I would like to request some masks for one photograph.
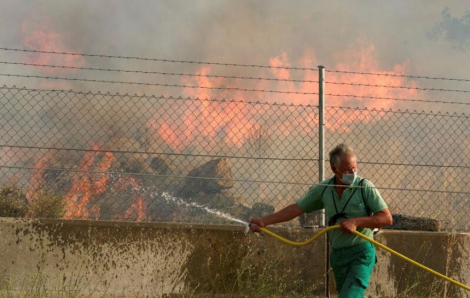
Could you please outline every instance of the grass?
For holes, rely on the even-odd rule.
[[[83,271],[84,265],[83,263],[67,277],[66,275],[56,275],[52,281],[44,275],[45,254],[43,254],[33,277],[25,277],[19,284],[13,285],[12,281],[8,280],[2,284],[0,284],[0,298],[41,298],[45,297],[64,298],[89,297],[96,297],[97,292],[92,289],[90,291],[90,283]],[[103,297],[107,293],[103,293]],[[55,286],[50,287],[51,284]]]
[[[463,290],[459,287],[443,279],[437,277],[421,269],[410,270],[414,265],[407,263],[402,267],[402,275],[403,280],[400,279],[398,282],[404,284],[403,290],[396,295],[397,298],[422,298],[427,297],[454,298],[463,297]],[[447,239],[446,248],[446,253],[445,272],[442,273],[452,279],[455,272],[455,265],[452,260],[454,259],[453,253],[453,249],[458,243],[458,238],[456,233],[450,233],[450,235]],[[431,246],[426,246],[424,242],[420,247],[419,252],[423,252],[424,256],[420,263],[425,262],[431,249]],[[431,275],[433,279],[431,283],[430,281]]]
[[[296,272],[291,269],[287,269],[282,265],[287,252],[280,250],[274,256],[265,254],[259,255],[258,251],[252,250],[242,261],[241,266],[237,270],[235,279],[233,281],[231,293],[236,293],[240,295],[239,297],[262,298],[273,297],[312,297],[313,293],[317,288],[315,284],[307,285],[303,279],[300,271]],[[254,259],[258,259],[257,264],[252,264]]]
[[[261,251],[257,249],[250,249],[233,271],[234,273],[230,279],[224,278],[224,294],[219,297],[247,297],[254,298],[277,297],[312,297],[317,294],[323,285],[306,283],[302,275],[302,268],[293,270],[294,266],[286,266],[289,256],[285,250],[281,249],[277,251]],[[99,292],[93,289],[83,263],[73,270],[65,279],[63,274],[51,277],[44,274],[45,257],[44,253],[34,275],[25,278],[22,282],[7,280],[0,284],[0,298],[27,297],[59,297],[63,298],[86,297],[131,297],[130,295],[120,294],[112,294],[105,291]],[[396,287],[401,290],[392,297],[400,298],[441,297],[446,298],[463,297],[463,292],[457,286],[438,278],[430,279],[431,274],[403,261],[397,273]],[[461,244],[457,233],[452,233],[443,244],[446,248],[446,258],[444,274],[452,278],[458,268],[454,263],[456,257],[453,253],[453,248]],[[210,297],[215,295],[198,294],[197,289],[190,289],[183,294],[163,294],[153,293],[153,295],[137,294],[132,297],[159,297],[163,298],[190,297]],[[415,261],[422,263],[430,258],[433,247],[423,242],[417,250],[417,255],[423,256]],[[162,293],[163,289],[156,286],[155,291]],[[211,274],[217,275],[217,271]]]
[[[236,271],[234,278],[225,280],[225,293],[219,297],[261,298],[274,297],[290,297],[294,298],[313,297],[312,292],[316,289],[315,285],[305,285],[300,272],[295,272],[282,266],[286,253],[281,251],[269,256],[265,253],[261,254],[256,250],[250,250],[248,254],[242,259],[239,267]],[[75,268],[70,277],[64,278],[63,276],[47,277],[43,270],[45,262],[44,257],[33,276],[27,277],[19,284],[13,284],[11,280],[0,285],[0,298],[26,298],[55,297],[65,298],[88,297],[137,297],[184,298],[211,297],[215,296],[197,293],[197,289],[191,289],[182,294],[163,294],[153,293],[145,294],[119,293],[121,294],[101,292],[90,290],[91,285],[85,272],[79,268]]]

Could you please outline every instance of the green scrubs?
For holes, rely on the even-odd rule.
[[[368,287],[371,274],[373,270],[376,260],[376,256],[374,247],[372,243],[366,242],[367,243],[358,244],[351,247],[336,249],[332,249],[330,257],[330,263],[333,270],[336,284],[336,288],[339,294],[339,298],[356,298],[364,297],[365,292]]]
[[[330,257],[330,261],[335,277],[337,289],[340,294],[339,298],[348,297],[363,297],[365,291],[368,286],[371,273],[375,263],[375,250],[373,245],[366,240],[354,234],[348,234],[341,232],[338,228],[328,232],[329,237],[332,250]],[[334,177],[315,185],[309,190],[306,195],[299,200],[298,204],[301,210],[308,212],[325,208],[327,223],[336,213],[345,213],[348,219],[358,217],[364,217],[381,211],[388,208],[379,192],[371,182],[367,180],[363,180],[361,184],[365,188],[358,188],[362,178],[358,176],[353,183],[345,190],[340,198],[334,187]],[[365,228],[358,228],[357,231],[373,239],[373,233],[371,229]],[[339,218],[337,223],[339,223],[346,218]]]

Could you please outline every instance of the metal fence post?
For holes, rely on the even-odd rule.
[[[319,70],[319,126],[319,182],[324,181],[324,125],[325,127],[324,120],[324,78],[325,70],[324,66],[319,65]],[[321,224],[324,228],[326,225],[325,210],[323,209],[321,213]]]
[[[324,66],[319,65],[319,70],[319,108],[319,182],[324,180],[325,161],[324,154],[325,148],[324,129],[325,125],[324,118],[324,82],[325,70]],[[327,240],[325,244],[325,297],[330,298],[329,291],[330,284],[329,275],[329,241]],[[322,209],[321,214],[321,224],[324,228],[326,225],[326,220],[325,211],[326,210]]]

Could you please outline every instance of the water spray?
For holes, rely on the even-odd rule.
[[[355,231],[353,233],[381,248],[406,261],[434,275],[450,282],[470,292],[470,287],[456,281],[444,275],[421,264],[405,256],[382,244],[370,238],[359,232]],[[311,243],[322,235],[331,230],[335,229],[340,228],[340,225],[333,225],[322,230],[309,240],[302,242],[295,242],[284,238],[262,227],[259,227],[262,232],[271,236],[281,241],[291,245],[298,246],[303,246]],[[251,222],[247,225],[251,228],[255,223]]]

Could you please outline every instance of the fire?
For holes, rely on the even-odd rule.
[[[229,102],[224,103],[201,100],[190,104],[196,108],[186,110],[182,116],[184,118],[172,119],[170,114],[164,118],[157,116],[149,121],[148,126],[152,128],[172,149],[179,152],[183,150],[192,143],[196,142],[204,144],[206,148],[217,148],[218,140],[228,145],[241,146],[245,140],[248,132],[259,125],[256,121],[245,116],[253,113],[250,110],[250,105],[242,102]]]
[[[101,153],[97,151],[87,151],[80,161],[78,171],[72,175],[73,179],[72,185],[70,189],[63,198],[66,205],[66,210],[65,219],[99,219],[99,206],[93,205],[90,206],[90,201],[94,195],[99,195],[106,191],[107,187],[106,185],[109,178],[109,174],[97,173],[92,175],[91,171],[101,172],[105,172],[109,170],[115,158],[113,154],[109,152],[105,152],[97,167],[93,166]],[[100,150],[101,146],[97,143],[90,146],[94,150]]]
[[[144,221],[148,221],[150,220],[148,216],[146,215],[147,205],[145,200],[141,197],[137,196],[133,196],[133,202],[130,208],[126,210],[124,214],[123,219],[127,220]]]
[[[185,78],[182,83],[187,85],[205,87],[200,89],[188,88],[183,90],[183,94],[195,100],[178,101],[161,110],[147,121],[146,126],[153,132],[153,136],[160,138],[176,152],[181,152],[193,144],[203,146],[208,153],[220,153],[222,147],[241,148],[252,134],[262,128],[265,122],[272,124],[268,131],[278,136],[289,136],[300,132],[309,134],[317,131],[317,120],[308,112],[299,112],[294,119],[289,115],[269,114],[266,106],[249,102],[261,102],[303,105],[316,105],[318,100],[318,83],[312,82],[318,80],[317,62],[314,51],[305,53],[299,60],[292,61],[285,51],[268,61],[272,67],[289,67],[294,64],[313,69],[309,71],[299,71],[290,69],[274,68],[262,70],[260,76],[276,78],[280,81],[210,78],[203,76],[217,72],[210,67],[202,67],[195,73],[202,76],[189,79]],[[145,221],[151,220],[147,213],[147,198],[135,190],[142,187],[139,179],[129,175],[121,177],[110,182],[110,174],[104,173],[110,170],[116,158],[113,153],[105,151],[106,145],[97,142],[90,147],[98,151],[87,151],[81,159],[76,173],[71,174],[72,185],[63,197],[66,207],[65,219],[100,219],[100,207],[94,203],[93,199],[111,189],[116,192],[130,192],[128,205],[113,219]],[[417,82],[402,77],[392,76],[379,76],[329,72],[326,67],[326,106],[358,106],[381,110],[395,107],[397,103],[393,101],[372,99],[367,97],[416,98],[421,95],[411,88],[418,86]],[[385,74],[407,74],[408,67],[406,63],[393,66],[392,70],[383,70],[380,65],[373,45],[367,45],[360,50],[339,52],[335,54],[336,64],[329,68],[351,72]],[[61,36],[53,31],[47,22],[33,25],[25,21],[22,30],[26,32],[25,43],[28,47],[43,50],[70,51],[64,44]],[[356,121],[368,123],[377,120],[371,117],[386,117],[384,112],[364,113],[354,109],[337,109],[335,115],[330,115],[326,122],[326,128],[333,130],[348,131],[351,124]],[[40,63],[55,63],[67,65],[81,65],[85,61],[69,56],[38,55],[33,57]],[[33,197],[34,192],[44,181],[44,169],[32,173],[30,188],[27,194],[29,201]],[[287,94],[272,92],[251,92],[209,89],[218,87],[241,88],[260,90],[273,90],[304,93],[311,94]],[[37,160],[35,167],[46,168],[49,155]],[[361,85],[409,86],[409,89],[357,86]],[[284,110],[293,111],[298,108],[286,106]],[[303,82],[285,82],[289,79],[303,80]],[[55,59],[72,59],[67,61],[52,61]],[[211,101],[211,99],[227,99],[227,101]],[[345,84],[332,84],[338,81]],[[343,95],[334,96],[328,94]]]
[[[109,174],[99,174],[98,178],[93,181],[93,187],[95,191],[95,194],[101,194],[105,192],[107,188],[107,183],[109,178]],[[114,155],[115,154],[113,154],[109,152],[104,152],[105,155],[96,169],[99,172],[105,172],[109,170],[111,166],[113,161],[116,159]]]
[[[25,195],[30,203],[31,203],[33,199],[34,201],[35,195],[41,186],[44,182],[44,176],[45,168],[47,168],[47,163],[50,158],[50,154],[46,154],[46,155],[38,158],[33,167],[35,168],[32,173],[30,180],[30,183]]]
[[[221,144],[232,146],[241,147],[246,139],[249,132],[259,126],[258,122],[254,119],[258,112],[250,110],[252,105],[245,103],[243,92],[217,92],[223,98],[235,99],[235,102],[229,102],[211,101],[212,98],[216,98],[213,91],[209,89],[203,88],[201,89],[184,89],[183,94],[192,98],[196,98],[198,100],[185,102],[183,105],[174,106],[163,115],[157,115],[148,121],[148,126],[174,150],[180,152],[195,142],[215,152],[221,147]],[[195,79],[184,79],[183,83],[191,85],[197,84],[198,86],[213,87],[225,86],[229,88],[233,88],[237,87],[237,81],[227,82],[220,78],[213,79],[203,76],[211,73],[211,67],[202,67],[195,73],[202,76]]]
[[[41,14],[36,14],[22,21],[21,26],[21,31],[23,35],[23,44],[26,48],[41,51],[66,52],[75,52],[66,45],[64,36],[57,31],[52,21],[43,10]],[[85,65],[85,59],[80,56],[47,54],[43,53],[32,53],[29,57],[29,63],[40,64],[51,64],[78,67]],[[72,69],[50,68],[42,68],[41,71],[48,74],[59,73],[66,73],[75,72],[77,71]]]
[[[88,175],[82,173],[76,180],[73,184],[68,193],[64,196],[64,200],[66,204],[66,213],[64,217],[67,219],[89,219],[88,204],[91,197],[91,187]]]
[[[147,200],[137,192],[142,185],[139,179],[129,175],[122,176],[112,181],[110,171],[114,163],[117,159],[113,153],[105,150],[106,146],[98,141],[89,146],[91,150],[85,152],[78,163],[77,171],[68,173],[72,184],[66,191],[62,198],[65,205],[65,219],[82,219],[80,220],[93,219],[98,220],[102,217],[100,205],[94,200],[109,190],[120,195],[129,196],[130,206],[119,215],[115,215],[114,219],[121,220],[149,221],[150,217],[147,214]],[[39,169],[32,172],[30,183],[27,193],[27,197],[30,201],[34,199],[37,192],[45,182],[45,173],[52,158],[52,154],[48,154],[37,159],[34,167]],[[131,195],[127,194],[124,192],[131,192]]]
[[[158,116],[151,120],[151,126],[159,137],[176,151],[181,151],[194,142],[201,144],[201,135],[207,148],[217,148],[217,140],[222,140],[225,145],[241,147],[246,140],[249,131],[261,126],[259,119],[266,119],[263,109],[255,110],[246,101],[254,101],[316,105],[318,101],[318,83],[312,82],[318,80],[317,63],[314,52],[305,52],[298,65],[312,70],[304,71],[285,69],[278,67],[291,67],[291,60],[285,51],[270,60],[271,69],[265,71],[265,77],[273,76],[280,80],[276,82],[260,80],[251,88],[246,89],[307,93],[307,94],[290,94],[271,92],[247,92],[227,90],[223,91],[204,88],[187,88],[182,92],[187,96],[200,99],[193,109],[186,109],[177,120]],[[358,50],[345,50],[334,54],[337,63],[331,69],[362,73],[374,73],[383,75],[365,75],[334,72],[326,73],[326,106],[352,106],[372,108],[379,110],[391,108],[397,106],[397,102],[385,99],[379,100],[373,98],[417,98],[421,96],[413,88],[418,86],[418,82],[401,77],[385,75],[405,75],[408,68],[406,63],[393,66],[392,70],[381,70],[374,45],[366,44]],[[348,110],[340,109],[326,121],[326,128],[336,130],[348,131],[350,124],[355,121],[369,122],[375,121],[370,114],[358,113],[355,109]],[[183,79],[184,84],[212,88],[249,86],[249,81],[238,79],[209,78],[204,76],[193,79]],[[276,126],[281,134],[288,135],[292,133],[297,125],[305,125],[305,119],[278,120]],[[212,73],[212,67],[200,67],[196,74],[205,75]],[[204,100],[212,98],[225,98],[239,102],[211,102]],[[406,86],[410,88],[394,88],[362,86],[362,85],[395,86]],[[302,129],[306,132],[311,132],[316,123],[312,123]],[[385,117],[385,113],[380,111],[374,116]],[[293,78],[302,82],[284,81]]]
[[[381,70],[377,58],[377,54],[373,45],[365,46],[361,51],[347,51],[338,55],[339,63],[334,67],[337,69],[362,73],[373,73],[382,75],[369,75],[338,73],[328,73],[326,79],[327,89],[326,93],[346,96],[327,96],[327,105],[332,106],[356,106],[368,108],[372,108],[379,111],[373,115],[383,118],[386,114],[384,110],[400,106],[396,101],[384,99],[374,99],[378,98],[419,98],[420,94],[413,88],[418,86],[417,82],[403,77],[391,76],[386,75],[405,75],[407,71],[407,64],[395,65],[391,71],[387,71]],[[335,120],[326,122],[326,127],[330,129],[337,130],[349,131],[349,125],[355,121],[360,121],[368,123],[375,120],[370,113],[366,114],[360,113],[356,110],[347,110],[343,109],[336,111]],[[409,89],[347,85],[347,84],[355,84],[385,86],[407,86]],[[342,82],[346,85],[329,84],[327,82]],[[357,97],[350,97],[346,95],[356,95]]]
[[[291,66],[286,52],[283,52],[280,56],[276,57],[270,59],[270,65],[273,67],[289,67]],[[277,79],[289,79],[290,77],[290,72],[288,69],[278,68],[273,68],[272,71]]]
[[[405,77],[385,76],[388,75],[405,75],[408,67],[406,63],[399,65],[395,65],[391,71],[384,71],[380,69],[376,51],[374,45],[370,45],[357,52],[347,51],[337,57],[340,61],[334,68],[349,71],[353,71],[361,73],[376,73],[382,75],[364,75],[354,74],[334,73],[328,74],[326,82],[338,82],[387,86],[407,86],[411,88],[417,87],[417,82],[412,80],[408,81]],[[410,98],[418,96],[417,91],[412,89],[400,89],[380,87],[370,87],[347,85],[333,85],[329,84],[327,93],[336,94],[352,94],[360,96],[397,98]],[[390,100],[380,100],[365,98],[356,99],[352,98],[328,98],[332,105],[349,105],[353,102],[358,102],[365,107],[372,107],[378,109],[388,109],[394,107],[396,103]]]
[[[125,211],[123,215],[119,215],[116,219],[126,220],[143,221],[148,221],[151,219],[147,215],[147,204],[145,199],[138,195],[139,194],[134,193],[131,197],[132,203],[130,207]],[[116,190],[124,191],[129,188],[134,190],[140,188],[141,184],[138,180],[131,176],[124,176],[119,178],[116,184]]]
[[[177,151],[182,150],[182,144],[186,141],[183,139],[181,139],[177,137],[178,135],[175,130],[179,128],[177,128],[173,129],[167,122],[163,121],[158,121],[160,122],[156,122],[152,125],[151,126],[156,128],[157,132],[165,141],[169,146],[173,149]]]

